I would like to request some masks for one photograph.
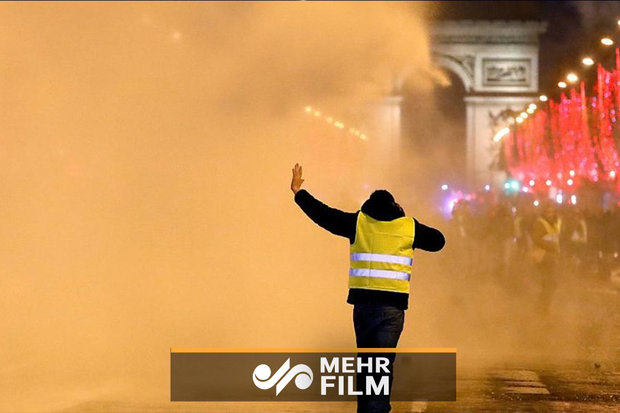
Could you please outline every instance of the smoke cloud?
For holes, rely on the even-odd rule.
[[[440,165],[450,165],[441,146],[442,137],[460,132],[434,111],[433,90],[439,74],[430,66],[430,52],[425,24],[426,2],[312,2],[192,3],[5,3],[0,6],[0,91],[3,144],[0,153],[2,244],[0,251],[0,329],[4,341],[0,353],[0,411],[55,411],[95,400],[169,401],[169,351],[171,347],[349,347],[355,345],[350,306],[345,305],[348,243],[314,226],[295,205],[289,187],[291,166],[296,162],[303,164],[307,189],[325,203],[354,212],[374,188],[389,188],[408,213],[431,225],[442,227],[432,211],[438,207],[431,196]],[[521,295],[511,301],[497,289],[475,286],[454,276],[461,264],[443,265],[445,255],[417,255],[411,304],[401,347],[457,347],[465,359],[495,360],[513,352],[555,348],[549,343],[522,339],[521,332],[534,339],[543,327],[529,327],[531,319],[512,317],[522,305]],[[376,114],[398,83],[405,84],[416,111],[410,137],[428,142],[424,153],[415,142],[404,142],[401,151],[385,151],[384,122]],[[560,336],[580,352],[584,337],[569,328]],[[342,130],[326,122],[327,116],[345,124]],[[366,141],[349,132],[350,128],[366,133]],[[502,335],[496,327],[501,324],[514,326]]]
[[[6,391],[0,403],[0,411],[48,411],[99,398],[166,401],[168,396],[168,353],[170,347],[304,347],[353,344],[349,310],[345,305],[347,244],[317,230],[295,206],[288,188],[290,167],[297,161],[305,165],[307,188],[339,207],[355,211],[370,189],[361,187],[367,176],[380,180],[355,155],[372,152],[373,136],[365,141],[306,115],[303,108],[309,104],[353,127],[362,129],[367,106],[389,93],[396,75],[417,77],[421,90],[430,82],[427,39],[417,5],[369,3],[256,3],[69,3],[3,4],[0,8],[0,51],[5,58],[0,70],[0,120],[4,136],[0,159],[3,199],[0,205],[3,227],[0,327],[4,344],[0,356],[0,384]]]

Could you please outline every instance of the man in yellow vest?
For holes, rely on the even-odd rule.
[[[422,224],[412,218],[406,217],[404,211],[387,190],[376,190],[363,204],[360,211],[351,213],[328,207],[302,188],[302,167],[296,163],[292,171],[291,189],[295,195],[295,201],[312,221],[333,234],[347,238],[350,244],[349,290],[347,302],[354,305],[353,316],[357,348],[395,348],[404,326],[404,310],[407,310],[414,249],[440,251],[446,240],[440,231]],[[358,396],[358,413],[388,413],[391,409],[389,396]],[[358,375],[358,389],[365,388]],[[395,358],[392,352],[391,361]]]
[[[559,262],[560,244],[560,234],[562,227],[562,220],[557,215],[553,205],[550,201],[546,201],[541,205],[542,213],[533,224],[532,233],[532,239],[533,245],[532,256],[534,263],[535,272],[541,287],[538,305],[538,310],[544,314],[548,313],[551,300],[556,288],[557,282],[557,267]]]

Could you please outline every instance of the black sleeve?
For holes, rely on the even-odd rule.
[[[435,252],[441,250],[445,244],[445,236],[438,230],[420,223],[415,219],[415,236],[413,244],[413,248],[431,252]]]
[[[295,201],[307,216],[318,225],[330,232],[336,235],[345,237],[349,239],[350,243],[354,243],[357,220],[357,213],[348,213],[328,206],[322,203],[305,190],[301,189],[295,195]]]

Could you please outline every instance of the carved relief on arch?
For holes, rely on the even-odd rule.
[[[457,75],[463,83],[465,90],[468,92],[472,91],[474,83],[474,75],[475,55],[451,55],[439,53],[433,53],[432,58],[435,65],[448,70]]]

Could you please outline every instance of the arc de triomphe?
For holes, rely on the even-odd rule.
[[[466,160],[468,181],[473,188],[488,183],[500,184],[505,178],[503,173],[491,168],[499,144],[492,140],[500,126],[494,124],[492,117],[507,109],[520,110],[538,96],[539,88],[538,76],[539,64],[539,35],[545,31],[546,23],[537,21],[492,21],[456,20],[440,22],[431,27],[430,34],[432,59],[435,65],[456,74],[463,84],[465,90],[466,122]],[[393,96],[383,100],[381,115],[390,147],[395,148],[400,140],[400,97]]]

